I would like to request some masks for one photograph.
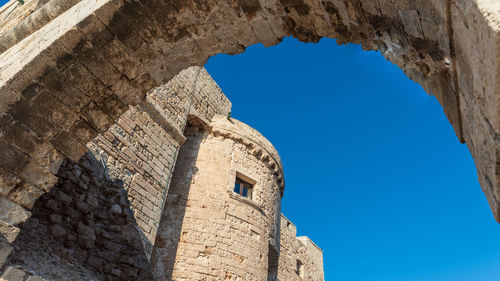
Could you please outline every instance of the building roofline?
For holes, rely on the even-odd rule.
[[[306,239],[312,244],[321,252],[323,252],[323,250],[315,243],[307,236],[297,236],[296,238],[299,240]]]

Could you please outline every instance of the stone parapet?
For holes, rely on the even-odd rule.
[[[224,116],[215,116],[210,124],[211,128],[211,134],[215,136],[220,136],[231,139],[248,147],[250,153],[265,163],[272,170],[276,177],[277,181],[280,185],[282,196],[284,192],[285,184],[283,168],[280,156],[270,141],[266,139],[263,135],[253,128],[233,118],[229,120]]]
[[[282,214],[281,217],[281,242],[278,272],[278,280],[287,281],[297,281],[306,280],[323,281],[324,279],[323,262],[323,251],[307,236],[296,237],[297,230],[295,225]]]

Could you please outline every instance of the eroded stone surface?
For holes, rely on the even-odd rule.
[[[280,223],[281,195],[284,188],[284,183],[281,162],[275,149],[260,133],[235,119],[228,120],[225,116],[215,116],[208,129],[189,127],[186,134],[187,142],[181,149],[163,215],[152,259],[153,269],[157,280],[276,280],[276,273],[269,270],[271,264],[278,262],[277,257],[271,261],[268,252],[275,251],[279,253],[280,243]],[[244,197],[234,192],[236,176],[254,183],[250,197]]]
[[[288,280],[292,281],[309,280],[324,280],[323,259],[323,252],[315,243],[306,236],[296,237],[297,233],[297,229],[295,225],[282,214],[280,233],[281,239],[279,263],[278,280]]]
[[[77,163],[65,161],[59,171],[57,184],[37,201],[32,211],[34,215],[21,225],[21,233],[12,245],[14,249],[8,260],[8,265],[14,266],[24,272],[34,274],[46,280],[152,280],[147,255],[147,248],[143,246],[143,235],[137,225],[122,181],[107,179],[105,169],[96,157],[89,152]],[[115,211],[119,208],[120,212]]]
[[[283,169],[279,155],[270,142],[254,129],[234,119],[227,119],[231,104],[205,70],[197,66],[183,71],[164,86],[149,93],[146,102],[128,109],[113,126],[86,145],[91,149],[77,163],[66,158],[57,173],[55,186],[35,201],[30,220],[16,222],[20,229],[11,222],[0,222],[0,231],[5,237],[0,242],[2,253],[0,263],[7,263],[1,278],[11,278],[14,274],[35,280],[165,280],[184,278],[191,280],[231,280],[241,278],[249,280],[276,280],[279,272],[288,272],[293,281],[301,276],[292,261],[299,260],[304,262],[304,269],[318,280],[323,280],[321,251],[307,246],[314,245],[309,239],[299,243],[298,239],[280,231],[280,202],[284,189]],[[254,182],[251,198],[245,198],[233,192],[236,176]],[[182,149],[177,160],[177,150],[182,144]],[[24,209],[12,202],[16,207],[30,215]],[[177,173],[172,173],[174,161]],[[280,244],[285,246],[280,256]],[[89,127],[79,125],[80,131]],[[170,180],[172,174],[174,178],[170,187]]]
[[[26,165],[39,165],[48,175],[64,156],[77,161],[86,151],[84,144],[97,132],[104,133],[124,111],[127,105],[134,105],[144,101],[147,92],[167,81],[181,70],[191,65],[202,65],[208,57],[221,52],[233,54],[242,52],[246,46],[259,42],[269,45],[277,44],[284,36],[291,35],[307,42],[316,42],[323,37],[337,38],[338,43],[359,43],[367,50],[379,50],[387,59],[396,64],[412,79],[421,84],[427,92],[436,96],[441,103],[460,140],[467,143],[477,164],[479,179],[495,214],[498,202],[496,140],[499,132],[497,92],[499,87],[498,36],[499,2],[486,0],[446,1],[425,0],[420,1],[302,0],[265,0],[217,1],[200,3],[195,1],[155,1],[83,0],[55,12],[58,16],[36,28],[26,37],[0,55],[0,105],[2,116],[0,126],[4,132],[11,131],[16,134],[4,134],[0,144],[4,152],[8,151],[8,157],[2,157],[1,166],[16,177]],[[34,199],[46,190],[50,183],[42,181],[30,186],[31,191],[15,191],[19,193],[29,193]],[[24,16],[18,16],[15,21],[18,26],[29,23],[18,20]],[[17,202],[29,209],[32,202]],[[41,7],[58,3],[54,0]],[[121,102],[124,106],[109,106]],[[24,174],[19,179],[25,181]]]
[[[466,142],[476,162],[479,180],[496,218],[500,218],[499,139],[500,128],[498,94],[500,90],[500,2],[492,0],[443,1],[431,0],[412,1],[400,0],[236,0],[199,2],[195,1],[146,1],[100,0],[64,1],[68,6],[59,5],[47,18],[41,11],[58,1],[32,1],[2,25],[4,34],[19,31],[19,38],[5,40],[6,48],[0,55],[0,208],[4,209],[1,220],[13,226],[27,219],[37,198],[50,191],[56,180],[54,175],[65,157],[77,162],[87,151],[87,144],[98,135],[110,137],[108,129],[119,131],[120,117],[131,107],[159,125],[169,136],[171,142],[179,144],[184,141],[178,121],[163,122],[161,116],[179,116],[177,110],[164,106],[147,93],[168,81],[180,71],[192,65],[203,65],[210,56],[219,53],[237,54],[253,43],[261,42],[268,46],[276,44],[285,36],[291,35],[305,42],[317,42],[323,37],[337,38],[338,43],[357,43],[367,50],[378,50],[439,100],[459,139]],[[192,111],[187,108],[188,120],[202,120],[204,106]],[[149,242],[155,237],[149,224],[155,222],[149,218],[140,228],[149,234]],[[34,24],[29,19],[36,14],[41,15]],[[128,154],[125,148],[119,155]],[[63,235],[60,229],[53,232]]]

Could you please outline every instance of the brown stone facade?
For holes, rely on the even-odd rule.
[[[145,248],[149,258],[160,221],[161,214],[166,198],[179,147],[184,143],[185,139],[183,132],[186,125],[193,120],[209,120],[216,114],[227,114],[230,110],[231,104],[204,68],[192,67],[182,72],[165,85],[156,89],[148,94],[146,101],[135,107],[130,107],[106,133],[98,135],[88,146],[91,151],[105,162],[111,178],[123,181],[125,189],[128,193],[137,223],[143,234]]]
[[[271,144],[255,130],[234,119],[229,120],[224,116],[216,116],[206,129],[196,127],[188,128],[187,140],[179,155],[180,164],[176,168],[158,236],[152,263],[158,280],[276,280],[268,278],[268,251],[279,251],[279,232],[280,204],[284,183],[280,158]],[[236,177],[245,179],[253,184],[251,200],[234,192]],[[170,221],[179,222],[176,230],[172,228]]]
[[[295,225],[283,215],[281,215],[281,235],[278,280],[285,281],[299,281],[304,280],[317,281],[324,280],[323,259],[323,251],[307,236],[296,237],[297,229]]]
[[[378,50],[390,61],[398,65],[406,74],[439,100],[460,141],[467,144],[476,163],[478,178],[495,218],[500,221],[500,121],[499,117],[500,69],[500,2],[489,0],[419,0],[226,0],[222,1],[164,0],[28,0],[11,13],[8,8],[17,5],[18,0],[11,0],[0,12],[3,19],[0,30],[0,226],[2,254],[10,251],[10,244],[19,231],[19,225],[28,219],[37,199],[48,192],[59,181],[56,175],[65,158],[77,163],[88,150],[87,144],[108,131],[130,107],[139,106],[136,112],[147,112],[157,120],[161,120],[151,104],[151,91],[165,84],[181,71],[195,65],[204,65],[208,58],[219,53],[235,54],[243,52],[247,46],[261,42],[267,46],[277,44],[286,36],[293,36],[304,42],[318,42],[322,37],[336,38],[339,44],[360,43],[365,50]],[[145,241],[152,241],[156,227],[141,221]],[[149,210],[158,211],[158,202],[139,215],[146,221],[157,221]],[[171,133],[176,143],[182,142],[182,133]],[[160,121],[169,132],[175,125]],[[157,168],[175,162],[166,159]],[[165,187],[156,186],[156,192],[163,192]],[[168,141],[171,149],[175,150],[175,144]],[[138,185],[144,182],[138,177]]]
[[[270,142],[254,129],[234,119],[227,119],[231,104],[207,72],[201,67],[192,67],[183,71],[168,83],[148,93],[145,101],[128,109],[105,133],[99,134],[87,144],[88,151],[77,161],[65,159],[56,173],[54,186],[33,203],[31,217],[14,228],[4,225],[2,231],[15,233],[4,238],[1,258],[4,265],[1,277],[5,280],[271,280],[277,280],[279,272],[293,272],[285,261],[299,253],[306,266],[310,269],[307,253],[311,252],[300,244],[284,242],[287,236],[280,229],[281,204],[284,188],[283,169],[279,155]],[[236,177],[252,183],[251,199],[234,192]],[[106,116],[97,114],[90,122],[97,124],[107,122]],[[322,280],[322,267],[314,267],[319,273],[306,280]],[[93,127],[86,123],[79,127],[78,134],[84,134]],[[17,219],[16,215],[8,214],[5,219]],[[285,245],[286,252],[280,251],[280,244]]]
[[[235,54],[243,52],[247,46],[260,42],[267,46],[277,44],[286,36],[293,36],[304,42],[318,42],[322,37],[336,38],[339,44],[352,43],[361,44],[365,50],[378,50],[390,61],[398,65],[406,74],[439,100],[460,141],[465,142],[475,160],[479,181],[496,219],[500,222],[500,58],[500,2],[489,0],[419,0],[227,0],[221,1],[165,0],[26,0],[25,4],[10,11],[19,1],[11,0],[0,12],[2,19],[0,31],[0,266],[4,263],[15,247],[14,241],[34,210],[44,210],[37,200],[46,194],[48,200],[53,197],[52,188],[67,186],[61,178],[61,169],[81,162],[89,149],[107,172],[120,179],[131,204],[146,258],[150,256],[178,150],[185,140],[181,124],[186,120],[194,125],[209,124],[213,115],[228,113],[231,104],[219,93],[195,101],[198,94],[185,104],[180,96],[177,105],[175,93],[165,104],[162,87],[181,71],[195,65],[202,66],[210,56],[220,53]],[[186,94],[204,72],[187,76],[193,84],[181,82],[177,92]],[[10,276],[19,276],[22,272],[10,266],[3,271]],[[84,196],[76,189],[67,196]],[[267,268],[278,269],[271,262]],[[145,135],[155,136],[146,141]]]

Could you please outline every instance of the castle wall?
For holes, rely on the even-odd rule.
[[[304,280],[313,281],[324,281],[323,260],[323,251],[306,236],[296,237],[297,231],[296,226],[292,223],[283,215],[281,215],[281,241],[278,276],[278,280],[285,281],[300,281]],[[302,264],[302,269],[300,269],[300,264]]]
[[[88,151],[79,161],[65,160],[57,172],[55,185],[34,203],[32,217],[20,225],[21,231],[16,240],[12,239],[0,256],[8,259],[1,278],[14,281],[29,280],[205,280],[276,280],[277,275],[291,276],[296,265],[291,257],[284,259],[278,255],[296,256],[306,263],[309,280],[322,280],[322,252],[307,238],[295,238],[295,233],[279,230],[283,220],[280,203],[284,188],[283,172],[280,157],[270,142],[254,129],[234,119],[226,120],[231,104],[203,68],[192,67],[182,72],[167,84],[147,94],[146,101],[128,109],[105,133],[100,134],[87,144]],[[80,123],[74,134],[85,139],[94,126],[105,127],[111,120],[97,111],[92,119]],[[254,183],[251,200],[233,192],[236,176]],[[125,106],[115,100],[108,100],[111,109]]]
[[[167,84],[149,93],[146,101],[134,107],[130,107],[105,133],[99,135],[86,145],[90,150],[83,158],[76,162],[67,159],[58,171],[56,185],[35,203],[32,218],[22,225],[21,234],[7,252],[5,258],[13,251],[7,263],[6,274],[19,267],[18,274],[31,272],[50,280],[150,280],[149,261],[179,147],[186,140],[182,133],[187,123],[210,119],[216,114],[228,114],[231,104],[204,68],[194,67],[182,72]],[[101,124],[114,121],[96,113],[94,118],[88,123]],[[93,127],[84,122],[77,133],[83,136]]]
[[[88,146],[94,153],[106,163],[111,178],[123,180],[137,223],[144,235],[144,244],[148,257],[151,253],[160,219],[161,214],[173,171],[179,147],[184,143],[185,139],[183,132],[189,118],[197,117],[202,119],[209,120],[216,114],[227,114],[230,110],[231,104],[204,68],[192,67],[182,72],[169,82],[149,93],[145,102],[129,109],[118,120],[106,133],[98,135]]]
[[[2,278],[11,281],[22,281],[24,276],[37,277],[47,280],[67,280],[78,281],[97,280],[101,281],[128,280],[152,280],[148,257],[143,245],[144,234],[138,226],[130,202],[127,198],[127,193],[121,180],[112,180],[107,176],[108,172],[101,159],[97,159],[92,153],[88,152],[78,163],[66,159],[57,173],[58,181],[52,189],[37,200],[33,208],[33,215],[23,226],[19,235],[13,244],[14,250],[7,261],[8,266]],[[17,271],[18,278],[11,277],[13,268]]]
[[[332,1],[302,0],[251,0],[202,2],[198,1],[160,1],[67,0],[33,1],[2,22],[0,45],[0,208],[1,264],[10,250],[10,244],[19,231],[18,225],[29,217],[35,201],[57,183],[56,172],[65,157],[77,162],[87,152],[86,145],[99,133],[105,133],[127,108],[118,106],[109,108],[109,101],[119,101],[126,105],[134,106],[145,100],[148,92],[168,81],[183,69],[193,65],[204,65],[209,57],[219,53],[238,54],[250,45],[260,42],[267,46],[277,44],[286,36],[292,36],[306,42],[318,42],[322,37],[337,38],[337,42],[362,44],[364,50],[378,50],[390,61],[400,66],[407,75],[440,101],[460,141],[466,142],[476,163],[478,178],[496,218],[500,221],[500,154],[496,153],[499,149],[500,121],[498,95],[500,87],[500,11],[500,2],[491,0],[416,1],[382,0],[377,1],[359,0]],[[95,124],[90,120],[102,117],[110,122]]]
[[[268,280],[268,257],[269,247],[278,247],[280,203],[283,182],[280,160],[271,145],[256,131],[236,120],[229,121],[223,116],[217,116],[210,125],[211,129],[206,130],[195,127],[189,128],[186,142],[180,150],[179,163],[176,167],[153,253],[152,264],[155,275],[158,280]],[[233,192],[236,176],[240,173],[255,181],[251,200]]]

